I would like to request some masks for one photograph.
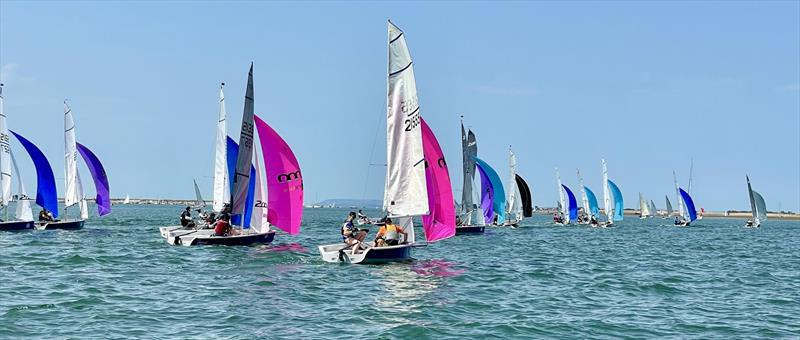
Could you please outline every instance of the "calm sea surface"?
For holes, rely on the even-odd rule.
[[[609,229],[551,226],[549,216],[536,216],[517,229],[491,228],[482,236],[459,236],[414,250],[415,262],[389,265],[344,265],[323,263],[315,246],[339,241],[338,228],[347,210],[306,209],[301,236],[278,235],[274,245],[254,247],[187,247],[166,245],[156,227],[177,222],[180,206],[115,206],[112,216],[91,219],[82,231],[0,232],[0,338],[34,337],[39,338],[406,338],[485,337],[508,338],[800,338],[800,221],[769,220],[761,229],[742,229],[743,219],[706,219],[689,228],[673,228],[668,220],[630,218]]]

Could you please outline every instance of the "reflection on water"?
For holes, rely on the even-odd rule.
[[[453,268],[456,264],[452,262],[440,259],[433,259],[429,260],[418,261],[411,265],[411,270],[420,275],[427,276],[450,277],[455,276],[459,276],[466,271],[463,269],[455,269]]]

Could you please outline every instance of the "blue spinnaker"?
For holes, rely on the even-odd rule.
[[[244,213],[244,221],[241,214],[231,215],[231,224],[234,225],[241,226],[246,229],[250,227],[251,218],[254,206],[255,190],[255,168],[251,166],[250,180],[248,184],[248,195],[246,201]],[[233,192],[233,188],[235,176],[235,169],[239,150],[238,145],[233,139],[228,136],[226,148],[229,177],[228,175],[231,192]]]
[[[488,176],[482,168],[476,166],[478,171],[481,182],[481,207],[483,214],[485,223],[491,224],[493,220],[494,214],[493,204],[494,190],[491,182]]]
[[[80,153],[87,165],[93,178],[96,191],[96,201],[98,212],[98,216],[103,216],[111,213],[110,191],[107,175],[103,166],[98,157],[89,149],[80,143],[75,143]]]
[[[480,168],[485,172],[492,184],[494,190],[493,205],[493,209],[497,216],[497,224],[501,224],[505,222],[505,194],[501,180],[496,171],[489,166],[486,162],[476,157],[473,158],[476,160],[476,166]]]
[[[568,196],[568,206],[569,218],[572,222],[573,221],[577,220],[578,213],[578,209],[577,202],[576,198],[572,191],[565,185],[562,184],[563,189],[564,189]]]
[[[688,193],[681,188],[679,188],[679,190],[685,204],[686,209],[689,216],[689,220],[690,222],[696,220],[697,216],[695,208],[695,206],[691,197]]]
[[[584,186],[584,189],[586,193],[589,204],[590,215],[595,217],[599,216],[599,210],[598,203],[597,199],[595,195],[588,187]]]
[[[53,171],[47,159],[38,147],[17,133],[11,131],[17,138],[29,154],[36,168],[37,176],[37,187],[36,204],[50,211],[54,217],[58,217],[58,205],[55,179]]]
[[[624,217],[623,214],[624,210],[623,203],[623,198],[620,190],[615,183],[610,180],[608,180],[609,187],[612,192],[614,199],[614,210],[615,208],[613,219],[615,221],[622,221]]]

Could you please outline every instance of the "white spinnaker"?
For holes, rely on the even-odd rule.
[[[86,220],[84,219],[88,219],[89,214],[88,211],[88,203],[86,199],[81,180],[80,173],[76,170],[76,187],[77,195],[79,198],[78,202],[80,210],[80,218]]]
[[[581,174],[579,169],[576,169],[578,178],[579,180],[579,184],[581,192],[582,205],[586,216],[590,216],[592,215],[590,210],[589,203]]]
[[[253,164],[255,168],[255,195],[253,211],[251,219],[251,227],[255,232],[262,233],[269,231],[268,212],[267,200],[268,196],[267,185],[265,172],[266,168],[263,162],[262,155],[261,144],[257,132],[254,136],[254,145]]]
[[[65,207],[72,206],[80,201],[79,193],[77,187],[77,151],[75,133],[75,127],[71,110],[65,100],[64,105],[65,157],[65,192],[64,197]]]
[[[0,85],[0,206],[7,206],[12,197],[11,186],[11,176],[10,135],[7,127],[6,116],[4,110],[4,99],[2,93],[2,88]],[[19,176],[18,171],[16,176]]]
[[[233,198],[231,204],[231,215],[243,215],[245,210],[246,203],[249,186],[249,179],[252,162],[252,154],[254,130],[254,101],[253,78],[253,66],[252,63],[249,72],[245,98],[242,122],[239,140],[239,148],[235,171]]]
[[[230,199],[230,190],[228,177],[227,160],[227,133],[226,120],[227,116],[226,111],[224,93],[223,91],[224,83],[221,83],[219,93],[219,109],[217,129],[215,152],[213,208],[214,211],[221,211],[225,203],[229,203]]]
[[[613,212],[611,206],[610,191],[608,181],[608,174],[606,162],[604,159],[601,160],[602,164],[603,186],[603,191],[604,211],[606,215],[607,219],[609,223],[613,221]]]
[[[387,115],[387,170],[384,201],[384,210],[388,211],[390,216],[418,216],[428,214],[429,210],[428,205],[424,157],[420,121],[421,117],[412,62],[402,31],[390,22],[388,22],[388,62]]]
[[[567,209],[568,209],[565,202],[565,195],[564,191],[560,177],[560,172],[559,174],[558,168],[555,168],[557,179],[557,183],[559,194],[559,201],[561,208],[561,213],[563,217],[565,223],[569,223],[570,219]]]
[[[28,198],[26,190],[23,181],[22,177],[19,170],[14,156],[12,152],[9,152],[14,171],[18,180],[18,195],[19,199],[17,201],[15,215],[16,219],[22,221],[33,221],[33,216],[30,203],[31,200]]]

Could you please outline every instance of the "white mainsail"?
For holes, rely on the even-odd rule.
[[[7,125],[5,112],[4,111],[4,101],[2,93],[2,84],[0,84],[0,206],[7,206],[12,197],[11,186],[11,174],[10,137]],[[17,175],[19,178],[19,174],[17,171]]]
[[[650,211],[649,216],[651,217],[655,217],[657,213],[657,208],[656,210],[655,203],[651,200],[650,199],[649,209]]]
[[[581,192],[582,204],[586,216],[591,216],[592,214],[590,210],[588,198],[586,192],[581,174],[579,169],[576,169],[578,180],[579,178],[579,184]]]
[[[77,185],[77,151],[75,133],[75,127],[71,110],[65,100],[64,104],[65,154],[65,192],[64,197],[65,207],[69,207],[80,202],[79,191]]]
[[[233,198],[231,204],[231,215],[242,215],[244,214],[249,184],[249,179],[252,161],[252,157],[254,128],[254,101],[253,78],[253,65],[251,64],[249,72],[245,98],[242,122],[239,140],[239,148],[235,171]]]
[[[665,195],[666,205],[666,216],[672,216],[673,214],[673,209],[670,200],[669,200],[667,195]]]
[[[555,168],[557,179],[557,183],[559,194],[559,201],[561,213],[563,217],[565,224],[570,222],[570,219],[565,201],[565,194],[562,185],[559,172],[557,167]]]
[[[606,215],[608,221],[610,224],[613,220],[613,212],[611,206],[610,192],[609,185],[607,167],[605,159],[601,159],[602,164],[603,186],[603,191],[604,211]]]
[[[196,196],[195,204],[193,206],[194,209],[201,209],[205,207],[205,202],[202,197],[200,190],[196,182],[193,178],[193,182]]]
[[[463,123],[463,115],[461,125],[462,147],[463,184],[462,189],[462,199],[460,213],[462,220],[462,225],[472,225],[472,214],[476,211],[474,202],[480,202],[473,199],[473,186],[475,175],[475,161],[474,159],[477,155],[477,142],[472,131],[465,131]]]
[[[223,89],[225,83],[220,84],[219,99],[219,109],[215,153],[213,208],[214,211],[221,211],[225,203],[229,203],[230,199],[230,190],[228,177],[227,160],[227,136],[225,99]]]
[[[677,216],[679,216],[687,220],[688,220],[688,216],[685,215],[683,205],[683,201],[680,194],[679,188],[675,171],[673,171],[673,177],[676,195],[676,200],[678,204],[678,207],[676,212]]]
[[[33,221],[33,216],[30,203],[31,199],[27,195],[26,191],[21,174],[18,167],[14,156],[12,152],[9,152],[11,160],[18,182],[18,198],[16,206],[15,216],[17,220],[24,221]]]
[[[650,211],[648,203],[641,192],[640,191],[639,196],[640,217],[646,217],[650,215]]]
[[[130,202],[130,195],[126,195],[126,196],[122,203],[125,204],[129,204]]]
[[[759,226],[762,221],[767,219],[767,211],[763,197],[757,192],[752,189],[750,181],[748,176],[746,176],[747,182],[748,192],[750,200],[754,226]]]
[[[509,149],[509,163],[510,175],[507,188],[508,188],[506,195],[506,203],[507,207],[506,211],[507,215],[507,220],[512,223],[520,222],[523,218],[522,209],[522,201],[520,192],[516,180],[516,157],[510,147]]]
[[[387,170],[384,200],[384,209],[392,216],[418,216],[428,214],[429,210],[428,205],[424,157],[420,121],[421,117],[413,69],[413,63],[402,31],[392,23],[388,21],[388,71],[387,104]]]

